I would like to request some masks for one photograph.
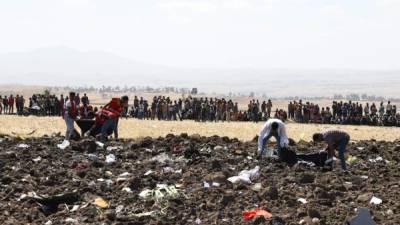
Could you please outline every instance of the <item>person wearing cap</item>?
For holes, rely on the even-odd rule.
[[[289,142],[288,136],[287,136],[285,124],[280,120],[278,119],[269,119],[261,130],[258,137],[258,148],[257,155],[260,160],[263,157],[266,147],[268,140],[272,137],[276,138],[278,152],[278,156],[281,157],[281,149],[288,146]],[[269,157],[273,156],[273,151],[271,150],[267,152]]]
[[[346,166],[346,162],[344,156],[345,150],[346,152],[346,147],[349,142],[351,136],[347,133],[338,129],[327,129],[320,133],[314,133],[313,138],[314,142],[323,142],[323,141],[327,143],[327,147],[326,150],[330,159],[333,159],[333,156],[335,156],[335,150],[337,150],[339,154],[339,158],[341,162],[341,166],[343,170],[347,170]]]

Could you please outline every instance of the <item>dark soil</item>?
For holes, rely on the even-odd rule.
[[[370,210],[375,222],[380,225],[400,225],[400,142],[389,142],[363,141],[349,144],[348,151],[361,161],[349,167],[350,171],[346,173],[341,172],[338,162],[332,171],[303,164],[297,164],[291,167],[277,159],[255,160],[254,153],[257,148],[257,142],[243,142],[225,137],[202,137],[198,135],[189,136],[184,134],[179,136],[169,135],[165,138],[151,139],[111,141],[102,148],[98,146],[90,139],[73,142],[66,150],[60,150],[55,146],[62,142],[62,137],[56,136],[22,140],[10,137],[1,137],[0,150],[0,224],[176,224],[298,224],[302,220],[310,224],[313,217],[315,224],[343,225],[346,220],[356,215],[355,208],[364,207]],[[141,190],[155,188],[157,184],[178,185],[180,196],[160,201],[138,197]],[[251,184],[231,184],[226,178],[237,175],[241,170],[255,168],[258,164],[261,168],[261,175]],[[267,220],[259,218],[249,221],[242,220],[242,211],[260,207],[274,214],[274,219]],[[299,152],[315,152],[323,148],[306,142],[300,142],[290,148]],[[99,196],[109,203],[108,208],[100,208],[93,203]],[[165,153],[172,159],[164,162],[150,161],[154,157]],[[108,165],[104,160],[108,154],[115,154],[116,162]],[[384,201],[378,205],[369,204],[373,195]],[[261,190],[252,190],[253,183],[262,183]],[[139,217],[135,214],[154,211],[153,215]],[[118,179],[120,174],[126,172],[131,173],[124,179]],[[309,202],[304,204],[297,201],[302,197]],[[369,162],[379,156],[383,157],[381,161]],[[28,148],[17,147],[20,143],[28,144]],[[209,182],[210,188],[204,188],[204,182]],[[213,182],[219,183],[220,187],[212,186]],[[109,146],[119,147],[107,150]],[[41,197],[33,197],[33,192]],[[144,176],[150,170],[154,172]]]

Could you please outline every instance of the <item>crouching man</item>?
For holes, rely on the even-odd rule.
[[[328,129],[320,133],[314,133],[313,138],[314,142],[322,142],[322,141],[326,142],[328,146],[327,146],[326,150],[328,153],[329,159],[332,159],[336,154],[335,155],[335,150],[337,150],[339,154],[339,158],[341,162],[341,166],[343,170],[346,170],[346,162],[344,156],[344,152],[345,154],[347,144],[349,143],[350,137],[347,133],[338,129]]]
[[[123,96],[120,98],[114,98],[107,104],[96,113],[96,118],[94,126],[85,134],[85,136],[89,135],[94,136],[101,134],[101,140],[104,141],[106,140],[108,136],[114,133],[114,136],[117,140],[118,136],[118,122],[122,112],[124,108],[128,106],[129,99],[128,96]]]
[[[286,131],[285,125],[281,120],[277,119],[269,119],[261,130],[259,134],[258,141],[258,147],[257,158],[262,159],[268,141],[271,137],[275,138],[277,143],[278,155],[281,159],[282,155],[281,152],[283,148],[288,146],[289,144],[289,140]],[[273,156],[273,150],[269,150],[268,152],[267,150],[267,156],[269,157]]]

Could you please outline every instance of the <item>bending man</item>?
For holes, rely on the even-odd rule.
[[[267,142],[272,136],[276,139],[278,151],[278,156],[281,157],[281,149],[287,146],[288,146],[289,142],[286,132],[285,124],[280,120],[278,119],[269,119],[261,130],[259,134],[258,141],[258,158],[260,159],[263,157],[265,148],[266,148]],[[273,156],[273,152],[274,151],[270,150],[267,155],[269,157]]]
[[[344,156],[347,144],[349,143],[350,137],[347,133],[338,129],[328,129],[320,133],[314,133],[313,138],[314,142],[320,142],[325,141],[328,145],[326,149],[328,153],[330,159],[332,159],[335,155],[335,151],[336,149],[339,153],[339,158],[341,162],[341,166],[343,170],[346,170],[346,162]]]
[[[119,118],[124,108],[128,106],[128,102],[129,100],[128,96],[123,96],[120,98],[113,98],[112,100],[96,113],[96,119],[95,124],[87,133],[93,136],[95,136],[101,132],[101,137],[102,141],[106,140],[108,136],[114,133],[114,136],[117,140],[118,136],[118,124]]]

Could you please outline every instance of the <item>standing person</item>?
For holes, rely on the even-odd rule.
[[[276,139],[278,151],[278,156],[281,157],[281,149],[287,146],[288,146],[289,142],[288,136],[287,136],[285,124],[280,120],[278,119],[269,119],[261,130],[259,134],[258,141],[258,149],[257,154],[259,159],[262,159],[268,140],[272,137]],[[269,157],[273,156],[273,151],[271,150],[267,152]]]
[[[20,98],[18,94],[17,94],[15,98],[16,113],[18,115],[20,115]]]
[[[370,114],[370,110],[369,103],[366,103],[365,107],[364,108],[364,114],[367,118]]]
[[[268,119],[271,118],[271,113],[273,105],[271,100],[269,99],[266,106],[267,108],[267,117]]]
[[[392,111],[392,106],[390,101],[388,101],[386,108],[386,113],[387,115],[391,115]]]
[[[323,141],[327,143],[327,147],[326,150],[328,153],[330,159],[332,159],[336,154],[335,155],[335,150],[337,150],[339,154],[339,158],[341,162],[341,166],[343,170],[347,170],[346,166],[346,162],[344,156],[344,152],[345,154],[347,144],[349,143],[350,137],[347,133],[338,129],[328,129],[320,133],[314,133],[313,138],[314,142],[321,142]]]
[[[70,91],[69,95],[69,99],[65,102],[64,108],[64,112],[63,117],[66,124],[66,131],[65,138],[64,142],[60,145],[57,146],[60,148],[64,148],[68,146],[69,145],[69,141],[73,132],[74,132],[74,121],[75,121],[78,114],[78,110],[75,100],[74,102],[75,97],[75,93]]]
[[[86,94],[85,92],[83,97],[82,95],[81,102],[84,106],[88,106],[90,104],[89,99]]]
[[[1,95],[0,96],[0,114],[2,114],[3,108],[2,103],[3,105],[3,99]]]
[[[8,97],[6,96],[4,96],[3,101],[3,106],[4,114],[8,114]]]
[[[19,112],[20,110],[21,116],[24,112],[25,102],[24,96],[22,94],[20,97],[20,101],[19,105],[20,109]]]
[[[80,104],[80,100],[81,102],[80,98],[79,93],[77,93],[74,99],[77,107],[79,108]]]
[[[379,112],[379,117],[382,122],[383,118],[385,112],[385,108],[383,104],[383,102],[380,103]]]
[[[14,112],[14,106],[15,100],[13,96],[14,95],[10,95],[9,99],[8,100],[9,114],[13,114]]]

